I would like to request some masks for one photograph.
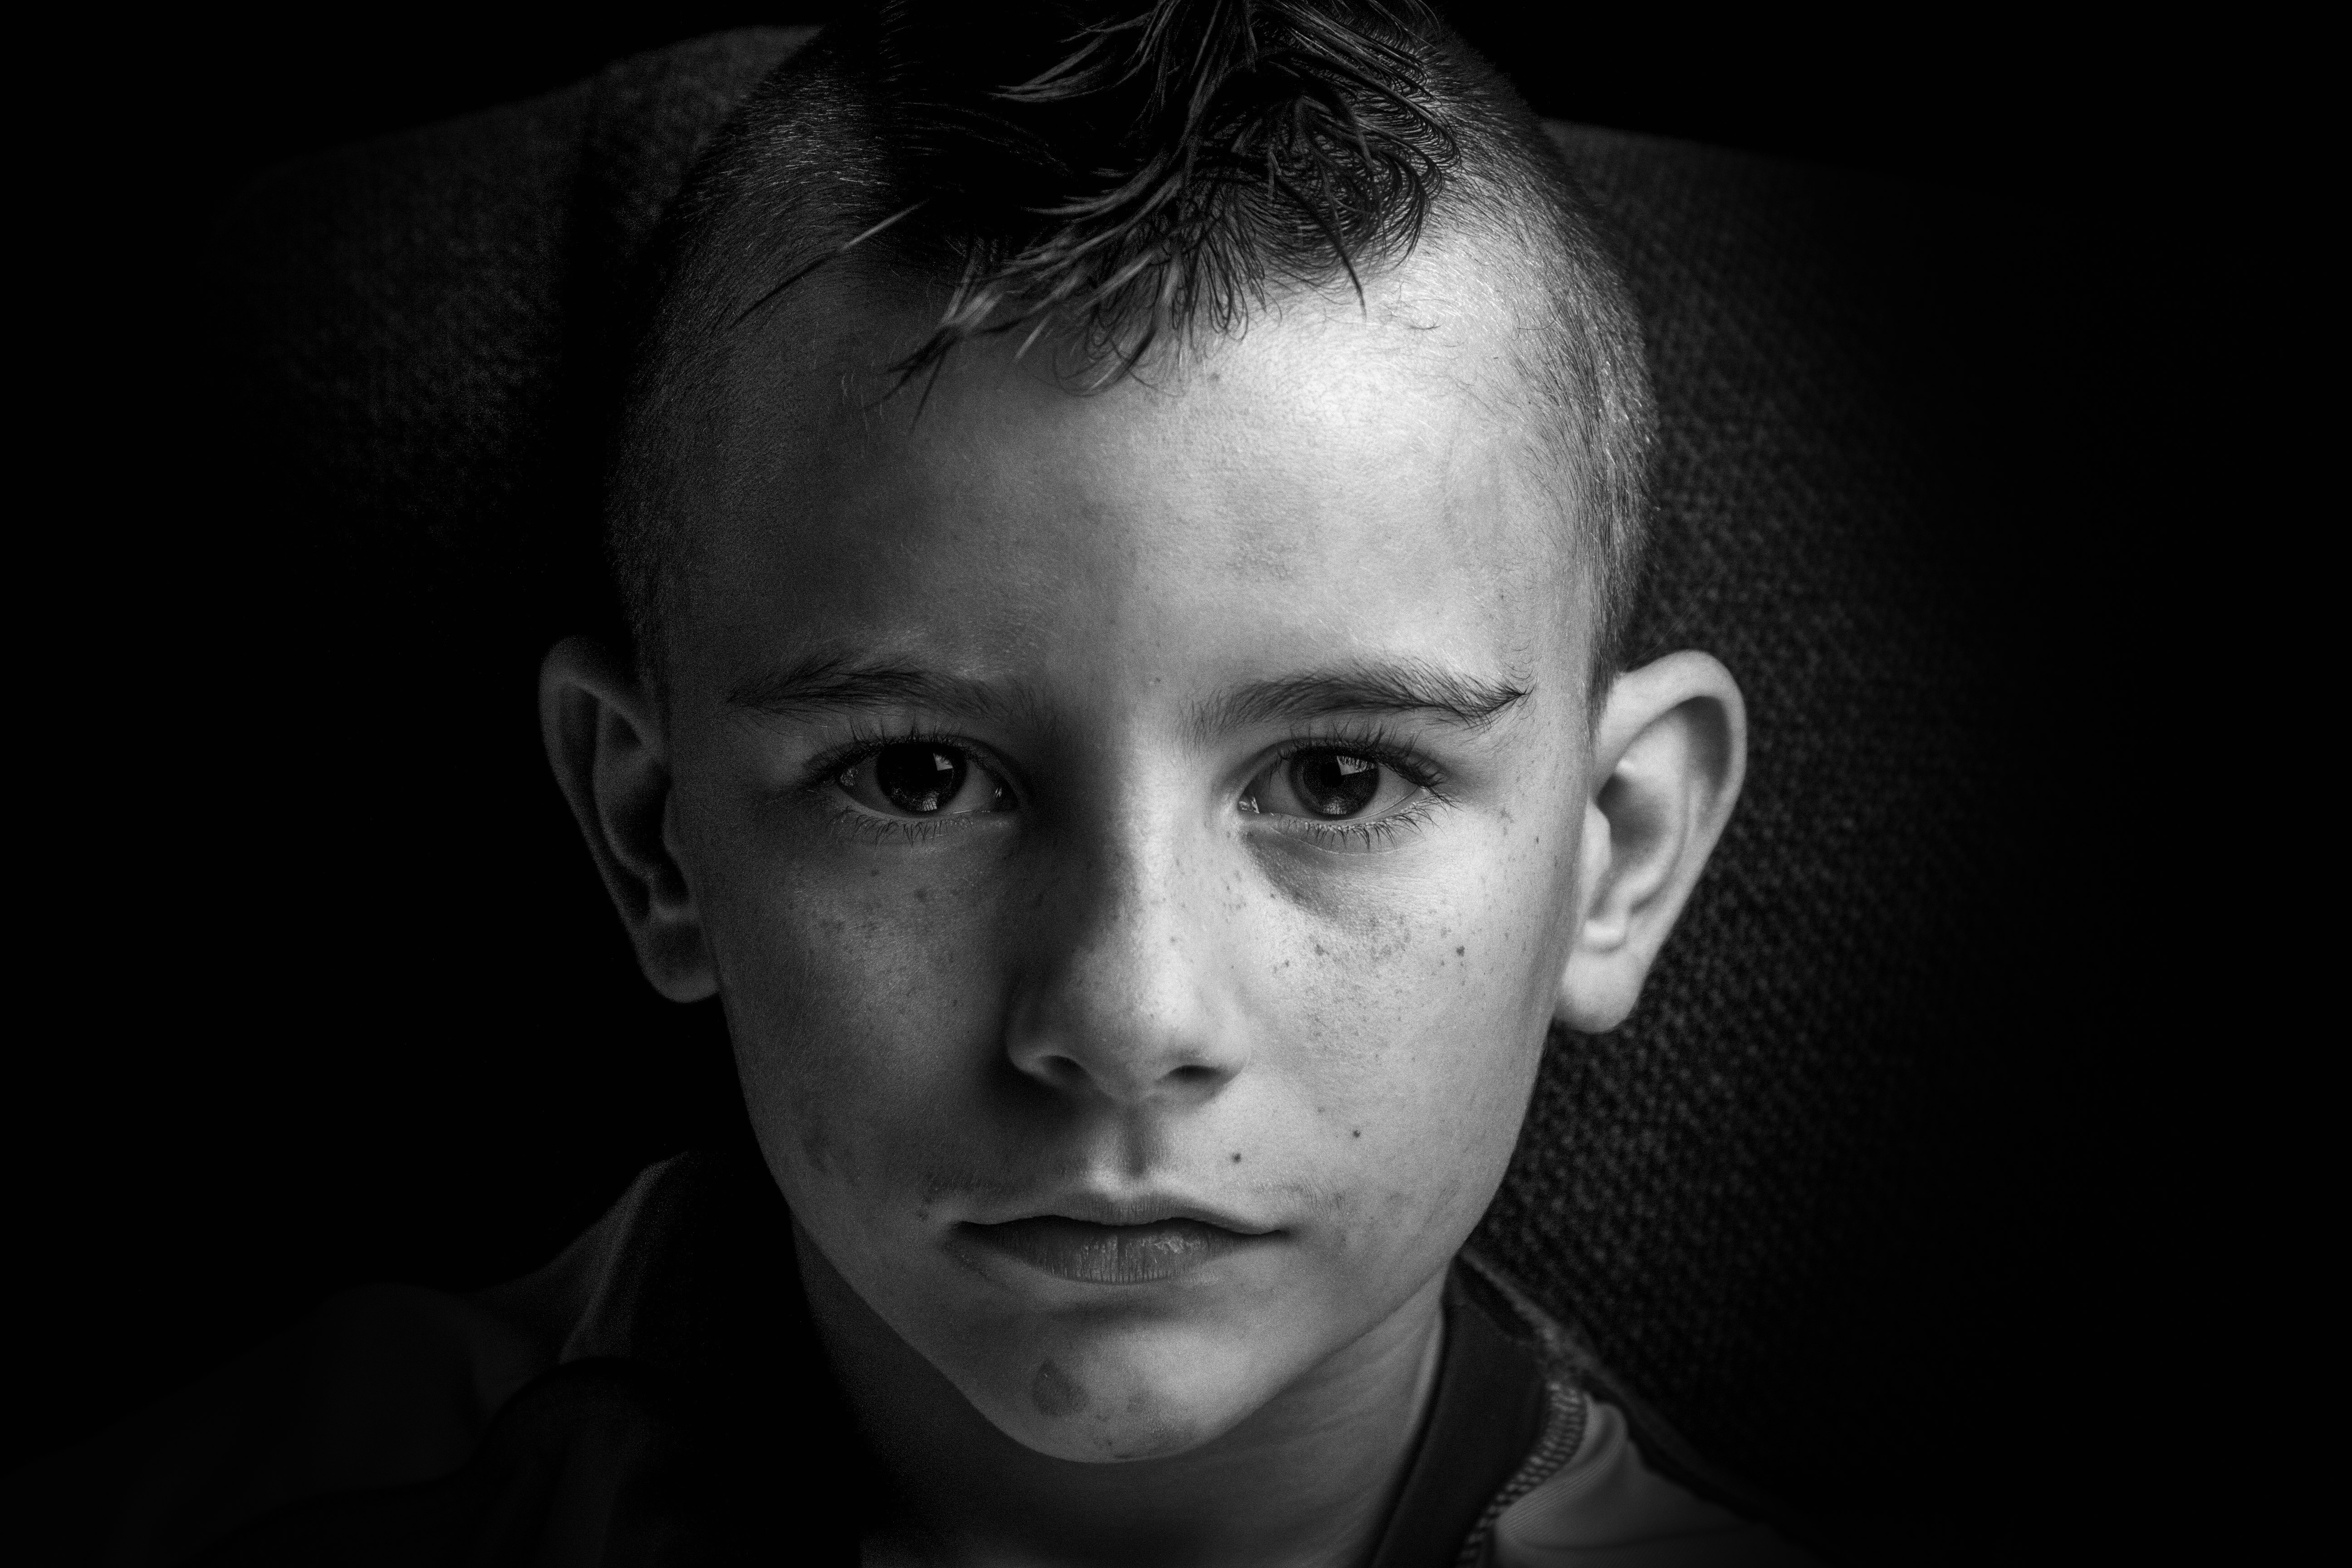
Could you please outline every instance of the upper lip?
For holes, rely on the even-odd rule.
[[[1112,1226],[1135,1226],[1171,1220],[1191,1220],[1246,1236],[1267,1235],[1276,1228],[1180,1197],[1147,1194],[1119,1196],[1092,1192],[1058,1194],[1047,1200],[1004,1205],[1000,1212],[968,1216],[967,1223],[989,1225],[1039,1218],[1063,1218]]]

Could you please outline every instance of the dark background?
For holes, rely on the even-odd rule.
[[[2147,151],[2134,108],[2163,106],[2198,119],[2233,92],[2230,64],[2217,58],[2190,71],[2158,63],[2150,30],[2067,6],[1977,7],[1923,15],[1891,8],[1756,7],[1724,16],[1687,7],[1580,7],[1465,0],[1443,7],[1470,40],[1515,77],[1539,113],[1991,193],[2102,203]],[[268,166],[307,153],[562,86],[619,56],[729,26],[824,20],[842,0],[769,10],[754,5],[687,5],[556,13],[513,5],[317,11],[295,23],[184,15],[157,23],[139,42],[134,76],[154,75],[152,106],[168,115],[166,142],[152,150],[161,191],[198,213]],[[2193,140],[2166,150],[2175,163],[2198,161]]]
[[[641,984],[538,758],[527,678],[516,682],[510,726],[475,734],[436,728],[397,694],[443,678],[378,630],[356,645],[303,619],[304,581],[242,550],[235,479],[207,465],[198,256],[212,216],[259,172],[310,153],[563,85],[620,55],[741,23],[821,20],[824,11],[681,6],[557,19],[484,6],[322,15],[274,25],[181,15],[135,39],[83,37],[57,52],[68,90],[54,188],[31,181],[48,238],[30,451],[44,473],[29,615],[54,622],[29,658],[37,807],[25,819],[43,897],[23,984],[51,1009],[28,1024],[7,1113],[20,1287],[0,1468],[86,1435],[287,1324],[330,1289],[380,1278],[471,1289],[535,1267],[595,1215],[641,1164],[721,1129],[735,1112],[716,1017],[681,1029]],[[2020,388],[2053,442],[2046,479],[2082,490],[2084,527],[2037,553],[2008,611],[2041,658],[2090,657],[2144,634],[2146,570],[2123,550],[2194,503],[2177,491],[2124,525],[2090,473],[2130,471],[2168,437],[2121,419],[2109,391],[2145,370],[2127,323],[2163,287],[2123,238],[2151,182],[2194,183],[2200,153],[2175,142],[2158,171],[2144,157],[2148,81],[2132,39],[2050,11],[1832,22],[1824,16],[1579,17],[1573,31],[1539,8],[1465,4],[1451,12],[1547,115],[1799,158],[2041,213],[2056,274],[2106,285],[2085,311],[2080,404]],[[2111,998],[2074,1055],[2040,1063],[1984,1142],[1987,1190],[2013,1187],[2022,1161],[2047,1198],[2019,1237],[2007,1298],[2035,1322],[1983,1324],[1990,1384],[2045,1384],[2054,1358],[2098,1432],[2120,1426],[2105,1368],[2151,1335],[2085,1283],[2215,1220],[2129,1153],[2167,1138],[2174,1115],[2140,1079],[2105,1075],[2116,1056],[2162,1059],[2180,1022],[2156,1018],[2130,988],[2152,876],[2131,835],[2175,809],[2162,780],[2066,841],[2068,863],[2020,871],[2059,880],[2077,922],[2064,972]],[[514,826],[495,864],[453,858],[432,829],[454,816]],[[575,916],[564,929],[518,929],[503,910],[568,880]],[[569,989],[577,952],[604,949],[613,983],[591,996]],[[659,1063],[614,1048],[634,1035],[675,1042]],[[2018,743],[2083,743],[2026,721]]]

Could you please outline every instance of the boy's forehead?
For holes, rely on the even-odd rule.
[[[850,280],[812,293],[751,331],[724,361],[706,446],[691,457],[685,495],[697,541],[680,630],[722,680],[808,647],[857,647],[971,671],[1117,664],[1103,650],[1158,664],[1179,685],[1245,678],[1270,666],[1407,659],[1496,676],[1507,668],[1580,686],[1582,611],[1568,498],[1529,435],[1534,407],[1510,336],[1523,327],[1432,267],[1369,280],[1361,307],[1351,293],[1288,300],[1232,337],[1202,337],[1104,389],[1076,392],[1053,342],[967,344],[937,377],[893,392],[888,368],[935,321],[937,304]]]

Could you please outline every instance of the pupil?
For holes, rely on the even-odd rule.
[[[898,744],[885,747],[874,756],[874,783],[885,798],[899,809],[917,815],[935,813],[958,795],[965,777],[965,763],[960,755],[923,744]]]
[[[1381,773],[1379,767],[1369,760],[1337,752],[1313,752],[1300,757],[1293,763],[1293,783],[1303,801],[1320,816],[1335,818],[1351,816],[1368,806],[1378,794]]]

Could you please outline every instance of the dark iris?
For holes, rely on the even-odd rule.
[[[1378,794],[1381,776],[1380,765],[1367,759],[1334,752],[1314,752],[1298,756],[1290,763],[1293,784],[1301,800],[1318,815],[1335,818],[1352,816],[1369,805]]]
[[[912,814],[932,814],[957,797],[964,782],[967,765],[961,754],[923,743],[903,743],[883,747],[872,758],[875,784],[884,797],[898,808]]]

